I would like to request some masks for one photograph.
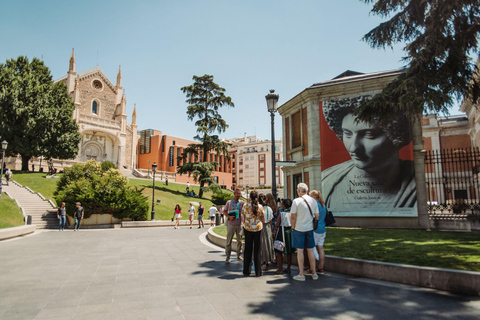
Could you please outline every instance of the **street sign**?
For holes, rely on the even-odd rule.
[[[296,161],[277,161],[275,162],[276,166],[285,167],[291,167],[296,166]]]

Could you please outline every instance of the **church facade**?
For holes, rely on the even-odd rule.
[[[131,125],[127,121],[125,92],[122,86],[121,70],[119,69],[115,86],[98,67],[83,73],[77,73],[74,51],[71,52],[68,74],[55,82],[63,82],[66,86],[75,106],[73,117],[78,125],[82,138],[79,147],[79,152],[74,162],[84,162],[91,159],[99,161],[111,161],[121,170],[125,169],[130,170],[135,166],[137,143],[136,107],[134,107]]]

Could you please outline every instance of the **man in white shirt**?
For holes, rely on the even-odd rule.
[[[218,209],[217,209],[215,204],[212,204],[212,207],[208,210],[209,212],[209,216],[211,223],[212,228],[215,224],[215,220],[216,214],[218,211]]]
[[[297,259],[299,270],[299,275],[292,277],[298,281],[305,281],[305,277],[303,273],[304,263],[304,249],[308,250],[307,251],[311,269],[307,275],[311,275],[314,280],[318,279],[315,269],[315,258],[313,250],[315,245],[313,231],[313,219],[314,215],[318,220],[319,214],[318,207],[315,199],[308,195],[308,186],[304,183],[299,183],[297,187],[297,193],[299,197],[293,200],[290,212],[291,212],[292,238],[292,246],[297,248]]]

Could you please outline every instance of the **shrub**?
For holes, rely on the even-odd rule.
[[[228,193],[220,191],[212,195],[212,200],[211,198],[212,203],[213,203],[218,206],[225,205],[225,203],[229,200],[233,199],[233,193]]]
[[[80,201],[85,210],[85,218],[87,218],[92,214],[111,214],[116,218],[120,219],[125,218],[130,218],[134,220],[146,220],[148,209],[147,197],[141,193],[143,189],[135,187],[131,188],[127,186],[128,182],[127,178],[120,174],[118,170],[113,168],[109,165],[104,165],[99,163],[94,160],[91,160],[84,164],[76,164],[71,168],[67,168],[64,175],[60,178],[54,195],[57,203],[66,202],[67,214],[73,216],[75,209],[75,203]]]

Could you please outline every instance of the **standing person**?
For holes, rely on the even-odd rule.
[[[243,272],[243,276],[249,276],[251,271],[252,253],[253,253],[255,272],[256,277],[262,276],[262,272],[260,260],[260,251],[262,230],[265,222],[263,207],[258,202],[258,195],[256,191],[251,191],[249,199],[247,204],[243,206],[241,213],[242,221],[244,223],[245,241],[245,248]]]
[[[204,212],[205,208],[203,206],[201,202],[199,203],[198,214],[198,224],[199,224],[198,228],[201,228],[201,225],[204,229],[204,224],[203,220]]]
[[[326,237],[325,218],[327,213],[324,201],[321,192],[316,190],[312,190],[309,195],[314,198],[317,202],[318,207],[319,211],[319,219],[318,226],[316,230],[314,230],[314,235],[315,245],[318,251],[319,259],[318,267],[315,271],[322,275],[323,275],[324,271],[323,269],[325,260],[324,243]]]
[[[168,177],[166,177],[165,180],[166,186],[168,186]]]
[[[35,166],[36,165],[32,164],[32,172],[36,171],[35,170]]]
[[[65,202],[62,202],[60,207],[58,208],[57,213],[57,217],[59,220],[59,231],[64,231],[64,229],[66,221],[66,211]]]
[[[275,239],[284,242],[285,246],[284,251],[275,250],[277,257],[278,268],[275,274],[282,274],[284,271],[286,274],[290,274],[291,270],[293,247],[292,249],[292,242],[291,235],[292,231],[291,224],[291,215],[290,210],[292,202],[290,199],[282,199],[282,210],[279,215],[277,225],[278,231]],[[282,271],[283,267],[283,257],[284,253],[286,255],[287,263],[287,268]]]
[[[227,236],[225,249],[226,259],[226,263],[230,263],[231,247],[232,242],[234,234],[236,235],[237,245],[237,259],[241,261],[243,260],[242,256],[242,230],[241,226],[242,222],[240,215],[241,212],[245,203],[244,201],[240,200],[241,190],[237,188],[234,193],[234,199],[228,201],[223,208],[222,213],[227,219]]]
[[[267,197],[263,194],[258,195],[259,204],[263,206],[264,217],[265,222],[263,226],[261,238],[260,253],[260,262],[263,266],[265,271],[268,267],[269,263],[273,262],[275,259],[275,253],[273,247],[273,242],[271,228],[271,221],[273,217],[273,209],[267,205]]]
[[[190,188],[190,184],[191,183],[187,182],[186,193],[189,194]]]
[[[174,228],[175,229],[179,228],[179,221],[182,217],[181,212],[181,206],[180,208],[179,204],[176,204],[174,211],[174,215],[176,222]]]
[[[193,204],[194,203],[190,203],[190,206],[188,210],[189,212],[190,229],[192,229],[193,225],[193,221],[195,214],[196,210]]]
[[[82,207],[80,202],[77,202],[76,205],[75,214],[75,218],[74,231],[79,231],[79,226],[80,228],[81,221],[84,217],[84,208]]]
[[[7,168],[6,171],[5,175],[6,179],[7,187],[9,184],[9,180],[11,180],[13,175],[12,174],[11,170]]]
[[[216,214],[218,211],[215,204],[212,204],[212,208],[211,206],[208,211],[209,211],[209,216],[211,223],[212,228],[215,224],[215,220]]]
[[[311,275],[314,280],[318,279],[315,269],[315,258],[313,250],[315,245],[313,233],[313,217],[319,218],[318,206],[314,198],[308,195],[308,186],[304,183],[299,183],[297,186],[297,193],[299,197],[293,200],[290,212],[291,212],[292,236],[292,246],[297,249],[297,258],[299,271],[298,275],[293,277],[294,280],[301,281],[305,281],[303,266],[304,266],[304,251],[306,248],[308,254],[310,270],[306,275]]]

